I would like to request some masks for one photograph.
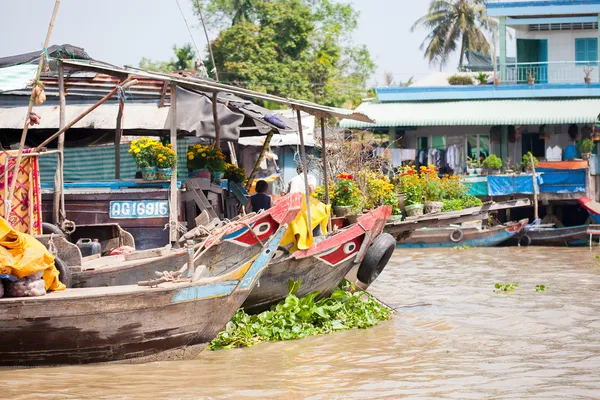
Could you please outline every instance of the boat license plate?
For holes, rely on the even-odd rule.
[[[109,216],[113,219],[131,219],[154,218],[163,218],[168,217],[168,200],[141,200],[139,201],[111,201],[110,204]]]

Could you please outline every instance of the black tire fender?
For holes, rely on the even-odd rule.
[[[450,240],[455,243],[457,243],[463,240],[464,236],[464,232],[463,231],[459,229],[454,229],[450,235]]]
[[[359,281],[366,285],[370,285],[381,273],[389,261],[396,247],[396,239],[391,235],[387,233],[383,233],[377,237],[367,251],[357,271],[357,277]]]
[[[56,269],[59,271],[59,279],[67,288],[71,288],[72,286],[72,275],[71,271],[67,265],[64,261],[57,257],[55,257],[55,261],[54,259]]]
[[[526,247],[530,246],[532,242],[531,237],[530,237],[526,234],[525,234],[520,237],[518,242],[519,246],[523,246]]]
[[[42,233],[45,234],[55,234],[60,236],[64,236],[64,232],[57,226],[49,223],[42,223]]]

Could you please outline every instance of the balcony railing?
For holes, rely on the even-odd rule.
[[[535,83],[584,83],[586,75],[590,77],[591,83],[599,83],[599,61],[593,61],[577,62],[575,61],[560,61],[556,62],[511,63],[506,65],[506,76],[502,83],[527,84],[530,76],[534,78]],[[500,65],[497,70],[500,71]]]

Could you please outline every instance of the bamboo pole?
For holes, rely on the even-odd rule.
[[[297,114],[300,142],[301,153],[302,161],[302,165],[305,188],[305,193],[307,209],[307,213],[309,230],[311,237],[312,235],[312,221],[310,195],[309,185],[308,178],[308,168],[306,159],[306,155],[301,116],[301,111],[297,108]]]
[[[533,156],[534,155],[530,154],[530,159],[532,171],[532,178],[534,197],[534,218],[536,221],[539,217],[538,206],[538,192],[535,166]]]
[[[217,109],[218,101],[218,94],[219,93],[215,92],[212,97],[212,106],[213,116],[215,128],[215,137],[214,148],[216,149],[220,148],[220,126],[218,118],[218,113]]]
[[[114,149],[115,155],[115,179],[120,179],[120,173],[121,161],[120,152],[121,134],[123,114],[123,109],[124,105],[119,102],[119,108],[117,116],[115,134],[114,139],[115,151]]]
[[[55,225],[59,225],[61,216],[60,215],[62,195],[64,188],[64,142],[65,138],[64,134],[59,135],[57,148],[58,152],[57,163],[57,168],[54,181],[53,206],[53,213],[52,220]],[[64,82],[64,65],[60,59],[58,62],[58,68],[59,104],[59,129],[62,129],[65,125],[66,100]]]
[[[271,140],[274,134],[273,128],[267,135],[264,143],[258,158],[252,171],[247,181],[245,189],[249,192],[258,170],[264,158],[267,149],[269,148]]]
[[[85,111],[64,127],[57,132],[52,135],[36,147],[34,151],[38,151],[49,143],[61,134],[65,132],[82,119],[94,110],[105,102],[111,97],[118,91],[122,88],[123,90],[128,88],[138,83],[138,81],[129,77],[118,86],[113,89],[106,95],[96,103],[90,107]]]
[[[36,73],[26,116],[17,156],[16,162],[14,167],[17,172],[22,159],[22,155],[26,140],[29,124],[29,116],[32,111],[34,102],[34,95],[45,59],[45,55],[48,47],[54,24],[60,3],[60,0],[55,0],[55,4],[45,40],[42,54],[41,54]],[[14,175],[10,185],[9,197],[5,199],[5,207],[7,211],[6,215],[8,219],[14,193],[16,186],[18,172]]]
[[[325,126],[325,121],[324,117],[321,117],[321,129],[322,151],[323,175],[325,190],[325,204],[328,205],[330,204],[329,181],[328,176],[327,163],[326,144],[325,133],[326,135]],[[328,217],[328,231],[330,232],[332,231],[332,227],[331,214]]]
[[[178,231],[177,226],[179,213],[178,210],[178,205],[177,168],[173,168],[171,176],[169,198],[169,217],[170,239],[172,246],[178,246]],[[171,83],[171,115],[170,138],[171,146],[177,157],[177,103],[176,98],[177,86],[175,83]]]

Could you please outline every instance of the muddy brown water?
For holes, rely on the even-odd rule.
[[[369,330],[358,330],[288,342],[260,344],[252,348],[213,352],[205,351],[196,360],[181,362],[164,362],[135,365],[98,365],[17,370],[0,370],[0,399],[117,399],[288,398],[332,399],[399,398],[422,399],[585,399],[600,398],[600,268],[589,268],[596,262],[588,249],[510,248],[458,250],[397,250],[392,260],[371,291],[384,301],[399,308],[393,319]],[[519,288],[513,293],[493,293],[495,283],[519,283]],[[547,293],[536,293],[535,285],[547,286]]]

